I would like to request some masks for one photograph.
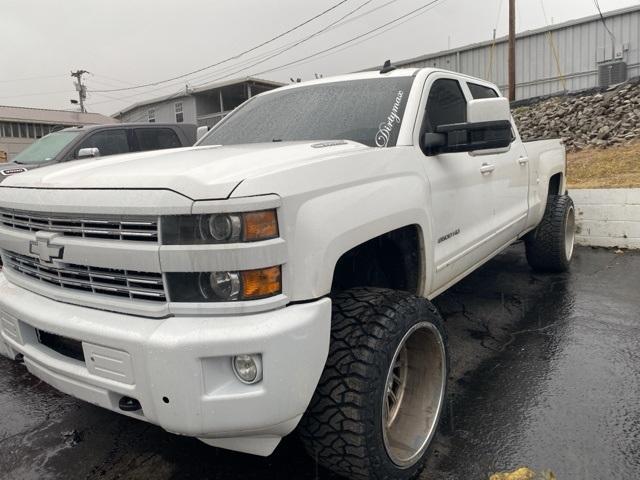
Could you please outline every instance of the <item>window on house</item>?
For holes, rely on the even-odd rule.
[[[31,138],[36,138],[35,132],[35,128],[34,124],[28,124],[28,137]]]
[[[148,122],[151,123],[155,123],[156,120],[155,115],[155,109],[149,109],[148,112]]]
[[[176,122],[181,124],[184,120],[183,109],[183,103],[181,102],[176,102],[175,105],[175,114]]]
[[[20,123],[19,125],[20,133],[20,137],[23,138],[28,138],[28,131],[27,124],[25,123]]]
[[[491,88],[484,86],[472,83],[467,83],[468,86],[474,99],[498,98],[499,96],[495,90]]]
[[[240,105],[247,100],[247,92],[245,84],[238,84],[224,87],[221,89],[222,95],[222,100],[224,111],[227,112],[231,111]]]

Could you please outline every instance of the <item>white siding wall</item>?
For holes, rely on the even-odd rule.
[[[175,110],[175,103],[182,102],[183,106],[184,123],[196,124],[196,109],[195,98],[191,96],[185,96],[160,102],[153,104],[139,107],[132,110],[123,115],[120,119],[123,122],[148,122],[148,113],[151,108],[155,111],[155,123],[176,123]]]
[[[590,19],[586,22],[556,28],[552,34],[560,62],[560,73],[549,39],[549,32],[526,33],[520,34],[516,43],[516,67],[517,99],[529,98],[559,92],[564,90],[573,91],[597,86],[597,62],[611,60],[612,52],[612,40],[599,19]],[[481,45],[398,63],[400,65],[410,67],[434,67],[452,70],[478,77],[497,83],[505,94],[507,89],[507,56],[508,43],[502,38],[495,46],[491,62],[491,45]],[[628,44],[629,50],[624,53],[624,60],[628,65],[628,78],[640,75],[640,8],[633,11],[626,11],[606,18],[606,23],[614,35],[618,44]],[[563,83],[561,75],[566,79]]]

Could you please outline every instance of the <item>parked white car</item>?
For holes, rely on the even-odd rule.
[[[310,454],[323,465],[347,478],[409,479],[422,467],[442,413],[447,381],[447,350],[441,317],[429,301],[516,241],[524,238],[529,263],[535,270],[566,271],[573,253],[574,208],[565,188],[565,151],[559,139],[522,143],[507,102],[489,82],[434,68],[368,72],[291,85],[252,98],[216,126],[194,148],[123,155],[51,166],[8,178],[0,187],[0,245],[4,269],[0,277],[1,350],[10,358],[23,361],[30,372],[60,390],[100,406],[227,449],[267,456],[296,426]]]

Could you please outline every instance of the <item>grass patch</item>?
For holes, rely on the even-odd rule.
[[[567,154],[567,175],[568,187],[573,189],[600,188],[640,188],[640,142],[635,142],[627,145],[603,149],[593,148]]]

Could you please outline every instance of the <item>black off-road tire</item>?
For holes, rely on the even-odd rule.
[[[436,309],[428,300],[403,292],[377,288],[355,288],[337,294],[333,299],[333,311],[330,348],[327,362],[316,391],[308,409],[299,426],[299,433],[308,453],[322,466],[348,479],[403,480],[415,478],[424,467],[430,444],[442,417],[448,369],[445,334],[440,316]],[[434,409],[431,433],[427,436],[422,448],[417,449],[412,463],[400,466],[390,457],[386,441],[390,434],[382,427],[388,418],[383,411],[388,395],[387,377],[392,361],[396,361],[402,342],[408,345],[414,331],[420,331],[416,345],[431,344],[423,339],[433,338],[441,348],[437,350],[443,361],[429,366],[437,372],[424,385],[442,384],[439,408]]]
[[[575,234],[575,209],[572,199],[567,195],[549,195],[543,219],[537,227],[525,237],[526,254],[527,260],[532,269],[541,272],[564,272],[568,270],[573,254],[573,245]]]

